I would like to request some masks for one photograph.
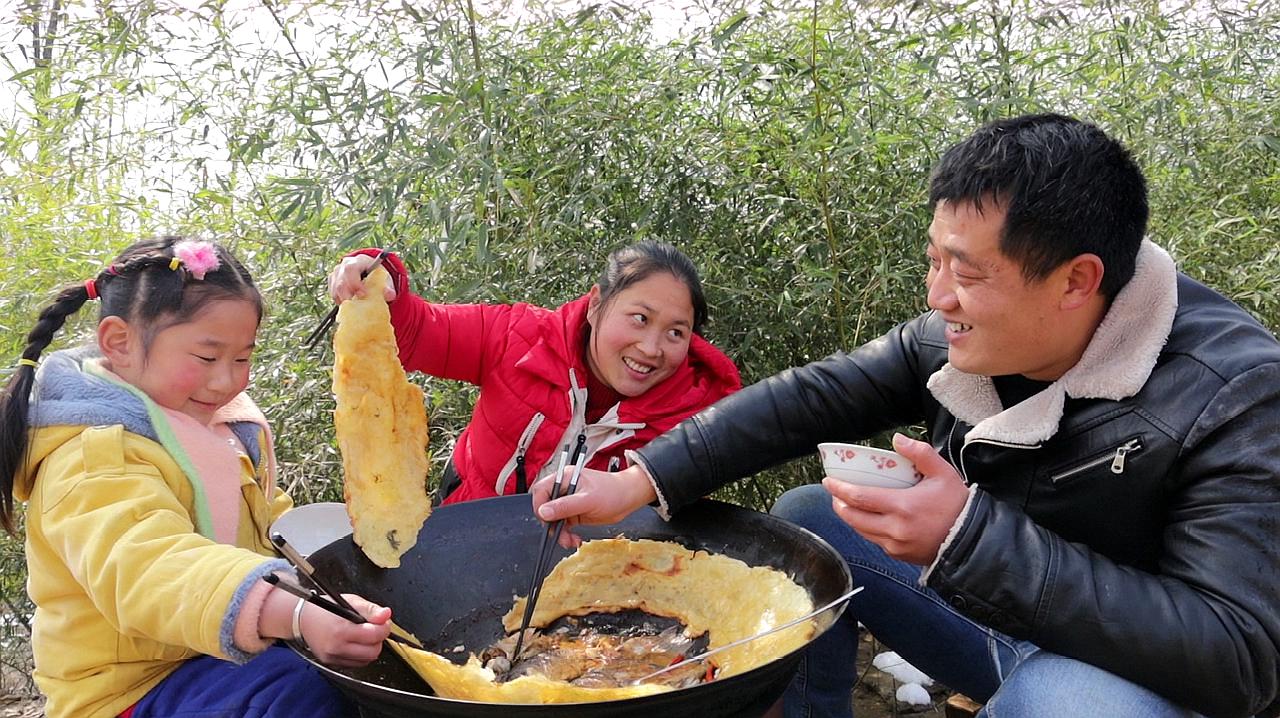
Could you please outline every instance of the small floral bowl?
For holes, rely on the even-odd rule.
[[[867,486],[890,488],[907,488],[915,485],[923,476],[908,459],[892,451],[865,446],[841,443],[823,443],[818,445],[818,452],[827,476],[850,483]]]

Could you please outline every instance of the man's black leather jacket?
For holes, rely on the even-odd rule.
[[[1065,395],[1059,421],[1048,437],[1022,446],[1017,441],[965,439],[973,429],[941,404],[926,384],[948,362],[943,319],[930,311],[849,354],[842,353],[768,378],[706,409],[638,452],[668,508],[674,511],[730,481],[797,457],[813,456],[820,441],[859,441],[894,427],[925,423],[932,443],[971,484],[971,498],[935,563],[926,570],[927,584],[967,616],[1009,635],[1032,641],[1046,650],[1094,664],[1208,716],[1277,715],[1280,680],[1280,343],[1242,309],[1185,276],[1177,275],[1177,310],[1165,342],[1150,346],[1154,366],[1130,395],[1116,400]],[[1132,321],[1143,322],[1143,298],[1124,306]],[[1104,326],[1122,305],[1118,297]]]

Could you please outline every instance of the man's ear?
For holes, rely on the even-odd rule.
[[[103,319],[98,325],[97,334],[98,346],[111,367],[127,367],[132,357],[131,348],[131,342],[135,340],[133,329],[127,322],[118,316],[110,316]]]
[[[1105,267],[1100,257],[1091,253],[1084,253],[1070,260],[1064,268],[1063,276],[1065,284],[1061,307],[1068,310],[1082,307],[1100,296],[1100,287],[1105,271]]]

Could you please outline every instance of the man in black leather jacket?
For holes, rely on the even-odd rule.
[[[615,474],[585,472],[576,495],[547,503],[548,483],[533,487],[540,517],[594,523],[614,520],[648,502],[672,512],[728,482],[812,452],[820,441],[859,441],[896,427],[924,424],[926,442],[895,435],[894,448],[914,462],[925,478],[910,489],[868,488],[828,479],[784,494],[773,513],[817,531],[847,558],[856,584],[865,586],[835,627],[812,643],[786,699],[788,715],[848,715],[858,621],[908,661],[949,686],[985,701],[990,716],[1275,716],[1280,705],[1280,343],[1240,307],[1178,272],[1168,254],[1144,238],[1147,216],[1145,180],[1126,150],[1094,126],[1055,114],[991,122],[945,153],[930,181],[928,311],[860,348],[772,376],[701,412],[634,454],[631,468]]]

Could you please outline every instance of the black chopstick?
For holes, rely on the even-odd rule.
[[[292,566],[313,585],[328,596],[332,604],[346,612],[346,614],[337,614],[352,620],[349,616],[359,617],[354,623],[363,623],[368,622],[340,593],[317,575],[313,566],[289,544],[282,534],[276,532],[270,535],[271,542]],[[391,634],[388,638],[422,649],[423,645],[417,637],[390,620]],[[295,594],[303,598],[308,598],[300,594]]]
[[[315,344],[324,336],[334,323],[340,306],[335,304],[304,342],[305,350],[309,351],[313,349]],[[374,268],[378,267],[389,252],[387,249],[382,249],[369,267],[360,274],[363,280]]]
[[[558,544],[559,539],[566,521],[562,519],[555,522],[553,527],[553,534],[547,551],[539,570],[543,578],[538,583],[537,588],[530,601],[536,603],[540,595],[546,576],[550,569],[549,565],[552,552]],[[581,473],[587,458],[585,450],[580,450],[575,460],[568,487],[561,492],[561,497],[569,496],[575,493]],[[580,436],[580,449],[584,439]]]
[[[262,577],[263,581],[324,609],[350,622],[357,624],[368,623],[366,618],[352,609],[347,609],[320,595],[313,589],[307,589],[292,581],[275,574],[267,574]]]
[[[282,534],[276,532],[271,534],[270,540],[287,560],[297,569],[299,573],[318,589],[323,592],[335,603],[355,615],[360,615],[339,592],[334,589],[318,576],[309,562],[288,543]],[[359,622],[365,622],[362,617]]]
[[[538,552],[515,647],[510,656],[511,663],[515,663],[520,653],[527,630],[546,575],[549,570],[550,558],[565,522],[561,519],[546,527]],[[574,471],[566,495],[571,494],[575,490],[579,475],[586,460],[585,442],[586,438],[584,434],[579,434],[573,455]],[[568,445],[562,452],[550,494],[550,501],[559,497],[563,472],[568,458]],[[555,541],[549,542],[552,536],[554,530]]]
[[[527,629],[532,615],[534,603],[534,593],[540,585],[541,568],[547,551],[547,544],[551,532],[548,526],[544,531],[542,539],[535,561],[533,574],[515,646],[510,658],[513,664],[522,647],[525,633]],[[561,477],[569,456],[569,448],[566,444],[561,453],[550,494],[550,500],[558,499]]]
[[[369,621],[362,615],[352,609],[347,609],[322,596],[315,589],[307,589],[287,578],[282,577],[276,574],[263,575],[262,580],[346,620],[354,624],[365,624]],[[423,645],[416,637],[397,626],[394,622],[390,622],[390,632],[384,640],[402,643],[423,650]]]

